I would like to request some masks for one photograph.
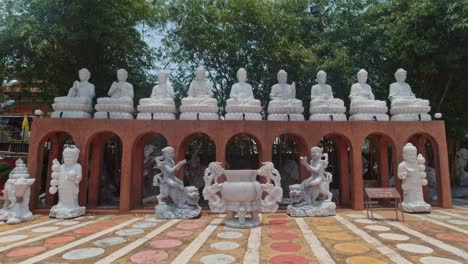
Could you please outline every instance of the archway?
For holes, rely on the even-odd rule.
[[[351,173],[351,165],[350,161],[352,153],[351,144],[348,138],[340,134],[329,134],[322,137],[318,146],[322,148],[324,153],[328,154],[329,165],[326,171],[330,172],[333,176],[333,180],[330,185],[330,190],[333,194],[333,201],[342,207],[351,207],[351,187],[353,183],[352,177],[350,177]]]
[[[283,190],[283,197],[289,198],[289,186],[295,184],[301,183],[307,176],[307,171],[304,167],[300,165],[300,156],[308,156],[307,144],[304,139],[298,136],[290,134],[282,134],[274,140],[272,148],[272,161],[276,169],[280,172],[281,178],[281,186]]]
[[[119,208],[120,202],[120,186],[121,172],[122,150],[122,142],[118,135],[111,132],[102,132],[92,137],[90,146],[88,180],[87,204],[89,208],[94,208],[115,209]]]
[[[57,203],[58,199],[58,194],[53,195],[49,193],[50,183],[52,170],[51,168],[53,159],[56,159],[63,163],[62,157],[62,153],[65,145],[70,145],[74,144],[73,137],[69,134],[65,132],[56,132],[48,136],[43,140],[42,140],[40,145],[43,146],[42,152],[41,163],[41,174],[40,181],[35,183],[40,186],[37,208],[43,208],[47,209],[50,208]]]
[[[396,165],[394,152],[395,150],[395,145],[392,139],[386,135],[378,133],[374,133],[367,136],[363,142],[361,147],[362,151],[362,162],[364,187],[384,187],[395,186],[395,178]]]
[[[234,170],[251,169],[255,170],[259,168],[260,157],[259,153],[261,152],[260,146],[257,140],[251,136],[247,134],[239,134],[230,138],[226,146],[225,155],[226,159],[224,168]]]

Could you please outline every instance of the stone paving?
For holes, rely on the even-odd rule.
[[[232,229],[224,226],[225,215],[203,213],[202,218],[191,220],[156,220],[152,215],[89,215],[71,220],[59,220],[37,215],[33,221],[13,226],[0,224],[0,262],[5,263],[206,263],[218,264],[229,263],[367,263],[421,263],[426,264],[459,263],[468,263],[468,207],[455,205],[453,209],[435,209],[431,214],[405,215],[406,222],[398,222],[391,220],[395,215],[391,212],[378,212],[376,221],[367,220],[365,211],[339,210],[336,217],[308,218],[291,218],[286,213],[262,214],[263,226],[252,229]]]

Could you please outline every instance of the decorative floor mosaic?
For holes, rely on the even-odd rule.
[[[33,221],[13,226],[0,223],[0,263],[200,263],[213,264],[236,263],[254,264],[259,263],[366,263],[412,263],[437,264],[468,263],[468,207],[457,206],[452,209],[436,209],[430,214],[405,215],[406,222],[398,222],[391,220],[395,215],[391,212],[378,212],[376,221],[367,219],[365,211],[339,210],[336,217],[308,218],[291,218],[286,213],[262,214],[263,226],[252,229],[233,229],[224,226],[225,215],[203,213],[201,218],[193,220],[157,220],[150,215],[90,215],[71,220],[59,220],[37,215]]]

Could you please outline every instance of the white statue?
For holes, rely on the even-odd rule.
[[[468,186],[468,173],[465,169],[467,165],[468,161],[468,150],[465,148],[461,148],[457,153],[456,158],[457,156],[457,176],[459,177],[460,181],[460,186]]]
[[[287,84],[287,72],[283,70],[280,70],[277,75],[278,83],[273,86],[270,95],[271,100],[268,105],[268,120],[276,120],[281,121],[285,120],[300,121],[304,120],[303,112],[304,110],[301,100],[296,99],[296,89],[294,81],[291,85]]]
[[[312,86],[311,91],[310,113],[311,115],[309,120],[330,120],[343,121],[347,120],[345,115],[346,109],[344,102],[340,99],[334,98],[331,86],[326,83],[327,73],[322,70],[317,73],[316,78],[317,84]]]
[[[431,212],[431,205],[426,203],[423,195],[422,186],[426,186],[428,182],[426,178],[425,158],[420,153],[418,156],[416,147],[412,143],[407,143],[403,149],[403,153],[404,161],[401,162],[398,167],[398,177],[402,182],[403,197],[402,206],[403,211],[412,213],[415,212],[419,213],[424,212]]]
[[[133,85],[127,82],[128,72],[124,69],[119,69],[117,72],[117,82],[114,81],[110,88],[108,92],[109,97],[98,98],[95,108],[97,112],[95,113],[94,118],[101,119],[133,119],[133,100],[134,94]]]
[[[49,193],[54,194],[58,192],[58,203],[51,208],[49,216],[56,218],[65,219],[74,218],[85,214],[85,207],[81,207],[78,202],[79,184],[82,179],[82,168],[78,161],[80,151],[76,146],[72,145],[70,146],[66,146],[63,152],[63,159],[64,163],[61,165],[57,159],[53,159],[52,172]]]
[[[390,85],[390,89],[389,98],[391,102],[391,108],[390,112],[392,115],[392,120],[405,121],[413,121],[417,120],[430,121],[431,119],[430,115],[426,113],[430,111],[429,101],[417,98],[416,97],[408,83],[405,82],[407,74],[406,70],[399,68],[395,73],[395,77],[396,81]]]
[[[76,81],[73,83],[73,87],[69,89],[67,96],[59,97],[54,98],[54,104],[52,104],[54,111],[51,115],[52,118],[92,118],[91,114],[93,110],[92,105],[95,94],[95,86],[91,83],[89,81],[91,74],[86,68],[83,68],[78,71],[80,81]]]
[[[368,74],[363,68],[357,74],[358,83],[352,84],[351,91],[349,97],[351,101],[350,108],[350,120],[369,120],[388,121],[389,119],[387,114],[388,109],[385,101],[376,100],[371,87],[367,82]]]
[[[169,72],[164,70],[158,73],[158,78],[159,84],[153,87],[152,92],[150,98],[146,98],[140,99],[139,104],[137,108],[139,112],[136,119],[155,120],[174,120],[175,118],[176,108],[174,100],[175,96],[174,91],[172,85],[168,83]]]
[[[205,187],[203,191],[204,200],[208,200],[211,211],[219,213],[223,212],[227,212],[227,219],[224,225],[234,228],[250,228],[262,225],[259,216],[259,212],[274,213],[278,208],[278,203],[281,201],[283,192],[281,188],[281,177],[278,171],[274,167],[272,162],[265,162],[261,168],[257,170],[224,170],[220,162],[211,162],[205,172]],[[266,183],[262,184],[256,180],[257,175],[266,178]],[[223,183],[219,183],[218,179],[221,175],[225,175],[226,179]],[[251,218],[245,217],[250,212]],[[266,196],[262,199],[264,192]]]
[[[233,85],[231,89],[230,97],[227,101],[226,109],[227,113],[225,117],[227,121],[228,120],[262,120],[262,117],[260,113],[262,109],[260,101],[254,98],[252,86],[246,82],[247,78],[247,73],[244,68],[240,68],[237,72],[237,78],[238,82]]]
[[[160,193],[157,197],[158,203],[155,208],[156,218],[163,219],[171,219],[175,218],[184,219],[188,219],[198,217],[201,211],[199,204],[198,206],[199,194],[198,189],[193,186],[184,187],[183,181],[176,177],[175,173],[183,166],[186,164],[186,160],[182,160],[175,164],[173,159],[175,154],[174,148],[169,146],[162,149],[163,156],[156,157],[157,166],[161,171],[161,173],[154,176],[153,183],[154,186],[159,186]]]
[[[324,170],[328,167],[328,153],[322,153],[322,149],[318,147],[313,147],[311,150],[311,158],[310,165],[307,161],[307,157],[300,157],[301,164],[306,167],[310,174],[309,178],[305,179],[301,184],[290,185],[289,195],[292,203],[287,208],[288,214],[295,217],[312,216],[325,216],[336,215],[336,206],[334,202],[332,202],[332,194],[329,189],[329,186],[332,181],[332,174]],[[326,199],[319,199],[321,194]]]
[[[182,99],[181,111],[180,120],[219,120],[217,100],[213,96],[212,85],[209,81],[205,80],[205,70],[203,66],[199,66],[195,71],[196,79],[191,82],[188,92],[188,96]]]
[[[34,183],[35,179],[30,179],[27,167],[22,159],[18,159],[16,162],[16,167],[10,172],[8,181],[7,180],[3,191],[5,200],[2,209],[0,209],[0,221],[6,221],[7,224],[16,224],[31,220],[33,216],[29,209],[30,193],[30,186]]]

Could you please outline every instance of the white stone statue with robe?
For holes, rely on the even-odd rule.
[[[196,79],[192,81],[189,88],[187,97],[182,99],[182,104],[180,108],[181,113],[180,118],[182,120],[218,120],[219,118],[218,112],[219,112],[217,99],[213,98],[214,95],[212,90],[213,88],[212,84],[207,80],[205,78],[206,71],[203,66],[199,66],[195,71]]]
[[[168,71],[163,70],[158,73],[158,78],[159,84],[153,87],[152,92],[150,98],[146,98],[140,99],[139,104],[137,108],[139,112],[136,119],[153,120],[174,120],[175,118],[176,108],[174,99],[175,97],[174,91],[172,85],[168,83],[169,75]]]
[[[404,81],[406,81],[407,73],[405,70],[400,68],[395,72],[395,76],[396,82],[392,83],[390,86],[389,98],[391,102],[391,108],[390,112],[392,116],[391,120],[404,121],[430,121],[431,117],[428,113],[431,109],[430,105],[428,100],[421,99],[416,97],[414,93],[413,93],[409,84]]]
[[[309,120],[314,120],[327,121],[331,120],[340,121],[346,121],[347,119],[345,114],[346,110],[343,100],[336,98],[334,98],[331,86],[326,83],[327,76],[326,72],[321,70],[317,73],[316,78],[317,84],[312,86],[311,91],[310,113],[311,115]]]
[[[97,99],[97,103],[95,107],[96,111],[94,118],[99,119],[133,119],[133,114],[134,110],[133,103],[134,92],[133,85],[126,81],[128,76],[128,72],[124,69],[119,69],[117,72],[117,81],[112,84],[108,92],[108,97],[102,97]]]
[[[403,197],[402,206],[402,210],[406,212],[413,213],[431,212],[431,205],[425,202],[424,199],[422,187],[427,185],[425,159],[421,154],[417,155],[417,149],[412,143],[407,143],[403,149],[403,153],[404,161],[401,162],[398,167],[398,177],[402,182]]]
[[[35,179],[31,179],[29,176],[28,170],[24,162],[21,158],[16,161],[16,167],[10,172],[8,181],[7,179],[3,192],[5,201],[1,210],[0,208],[0,221],[6,221],[7,224],[16,224],[27,221],[32,220],[33,215],[29,209],[30,193],[30,186],[34,183]]]
[[[252,86],[246,82],[247,78],[247,73],[244,68],[240,68],[237,73],[237,77],[238,83],[236,83],[231,87],[230,97],[227,101],[226,110],[227,112],[225,116],[225,120],[262,120],[262,117],[260,113],[262,109],[260,101],[254,98]]]
[[[368,83],[367,85],[368,73],[362,68],[357,74],[358,82],[352,85],[351,90],[349,97],[351,101],[350,108],[350,120],[367,120],[386,121],[390,120],[387,114],[388,109],[385,101],[376,100],[371,87]]]
[[[311,175],[300,184],[289,185],[289,195],[292,203],[287,208],[288,214],[295,217],[312,216],[325,216],[336,215],[336,206],[334,202],[332,202],[332,194],[329,189],[329,186],[332,181],[332,174],[324,170],[328,167],[328,153],[322,153],[322,149],[318,147],[313,147],[311,150],[311,160],[309,164],[307,161],[307,157],[300,157],[301,165],[305,166]]]
[[[54,98],[54,102],[52,105],[54,111],[51,115],[52,118],[91,118],[92,116],[93,109],[92,105],[95,94],[95,86],[91,83],[89,81],[91,74],[86,68],[81,68],[78,73],[80,81],[74,81],[73,86],[69,90],[67,96],[59,97]]]
[[[270,97],[270,101],[268,105],[268,120],[281,121],[303,121],[304,119],[303,113],[304,109],[301,100],[296,99],[296,89],[294,81],[291,85],[287,84],[287,72],[283,70],[280,70],[277,75],[278,83],[274,85],[271,90]]]
[[[58,193],[58,203],[51,208],[49,216],[55,218],[64,219],[75,218],[85,214],[85,207],[80,206],[78,202],[79,186],[83,176],[82,173],[82,168],[78,161],[80,151],[76,146],[73,145],[64,147],[63,154],[63,159],[64,163],[62,165],[57,159],[53,160],[52,167],[52,172],[49,193],[54,194]]]
[[[199,204],[198,206],[199,194],[197,187],[191,186],[185,187],[183,181],[176,177],[176,172],[186,164],[186,160],[182,160],[175,164],[174,159],[175,149],[169,146],[162,149],[163,156],[156,157],[157,166],[162,172],[154,176],[153,183],[154,186],[159,186],[160,193],[157,197],[158,203],[155,208],[156,219],[188,219],[198,217],[201,211]]]

